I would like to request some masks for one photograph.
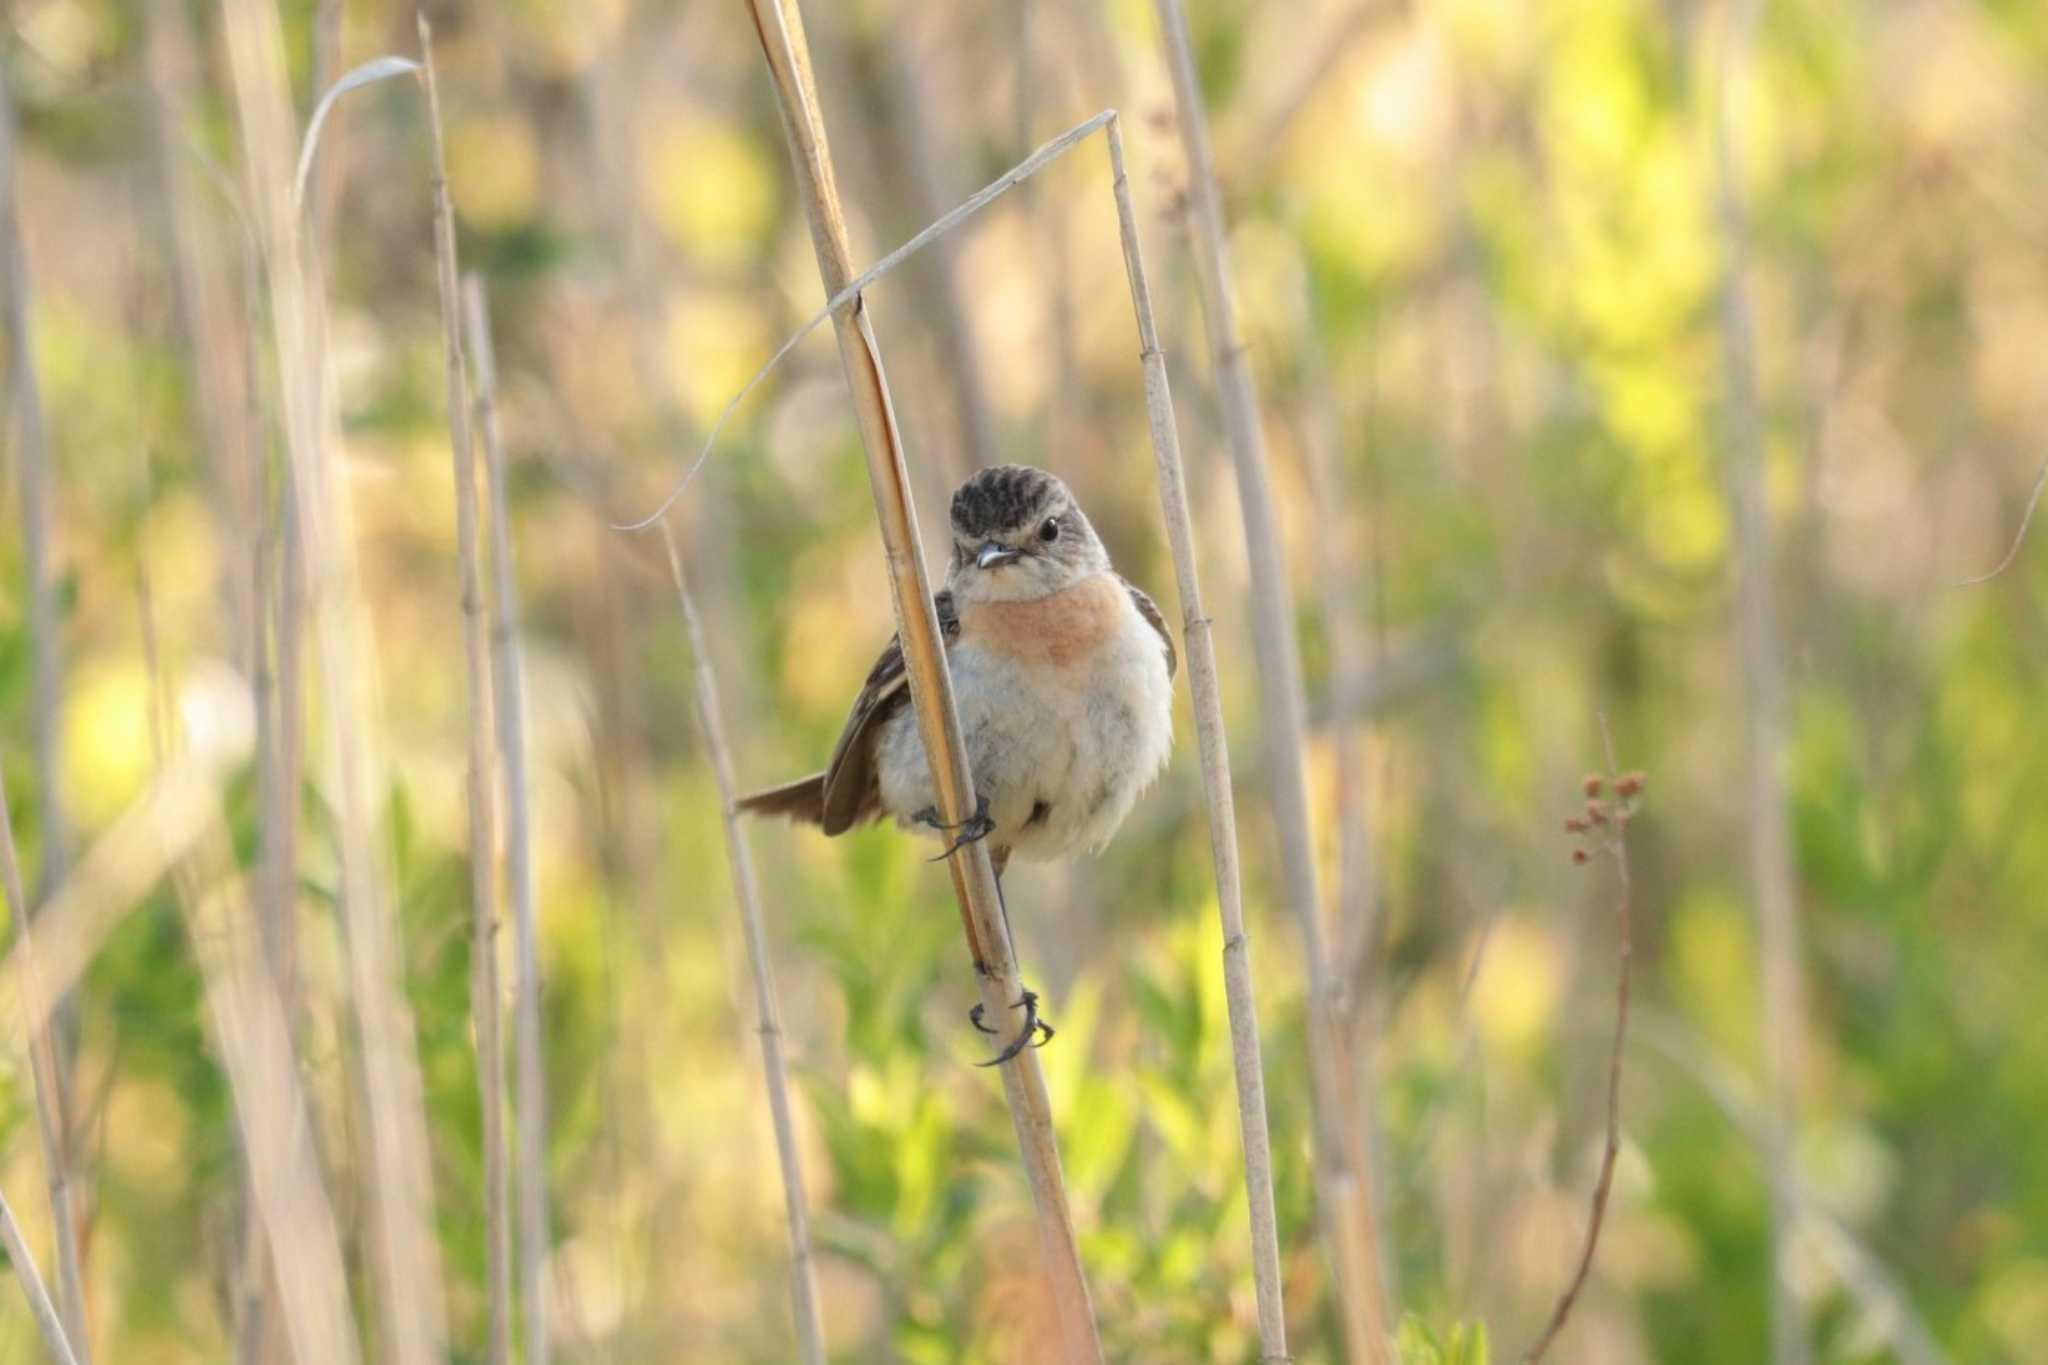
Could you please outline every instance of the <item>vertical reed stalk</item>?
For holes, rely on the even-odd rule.
[[[427,1365],[446,1356],[440,1249],[432,1234],[433,1192],[413,1014],[401,988],[400,951],[379,862],[373,804],[383,799],[383,774],[370,719],[374,690],[364,649],[352,503],[333,454],[339,442],[324,334],[324,306],[308,263],[292,190],[296,125],[289,108],[280,22],[271,0],[224,0],[225,36],[247,169],[250,202],[264,253],[290,461],[293,508],[324,692],[324,741],[332,782],[350,994],[361,1056],[364,1196],[373,1230],[367,1253],[382,1325],[381,1355],[400,1365]]]
[[[1164,519],[1168,532],[1182,612],[1182,634],[1194,703],[1224,944],[1223,962],[1245,1167],[1262,1363],[1288,1361],[1268,1125],[1248,937],[1243,918],[1241,880],[1229,762],[1210,618],[1203,611],[1185,478],[1164,354],[1157,333],[1124,161],[1119,122],[1113,119],[1106,128],[1122,246],[1139,333],[1146,399]]]
[[[5,276],[6,327],[12,358],[11,405],[16,415],[17,451],[31,656],[33,729],[42,856],[36,903],[44,904],[66,876],[68,841],[59,772],[59,623],[52,579],[50,534],[54,519],[50,452],[31,333],[30,282],[21,229],[15,128],[11,94],[0,79],[0,276]],[[56,1022],[40,1022],[30,1033],[38,1119],[44,1147],[55,1232],[59,1297],[69,1338],[80,1361],[90,1361],[77,1221],[71,1178],[69,1072],[63,1033],[67,999],[62,995],[50,1005]],[[11,899],[18,933],[26,951],[32,911],[19,887],[10,834],[7,844]]]
[[[502,1022],[498,975],[495,802],[491,662],[482,597],[474,446],[465,366],[453,216],[446,173],[438,89],[428,20],[422,12],[417,20],[433,157],[433,216],[457,525],[461,615],[468,695],[468,763],[466,784],[472,913],[471,986],[482,1115],[488,1338],[486,1359],[493,1365],[507,1365],[510,1353],[510,1254]]]
[[[534,895],[520,611],[510,534],[507,469],[498,420],[496,371],[487,298],[481,280],[473,273],[465,280],[465,317],[477,420],[487,463],[491,556],[493,571],[493,700],[505,811],[505,874],[513,921],[515,952],[514,1046],[520,1301],[523,1306],[525,1358],[529,1365],[546,1365],[549,1349],[546,1291],[548,1251],[545,1077],[542,1050],[537,920]]]
[[[1796,882],[1784,772],[1786,734],[1783,647],[1776,618],[1772,541],[1766,495],[1753,321],[1747,289],[1748,232],[1737,158],[1734,100],[1753,45],[1757,0],[1739,0],[1727,10],[1720,67],[1714,93],[1715,212],[1722,240],[1723,266],[1720,305],[1728,449],[1726,477],[1733,535],[1738,648],[1746,706],[1745,774],[1749,872],[1759,931],[1761,1021],[1767,1095],[1773,1121],[1767,1155],[1772,1237],[1772,1359],[1775,1365],[1804,1365],[1811,1353],[1806,1313],[1790,1279],[1791,1246],[1797,1225],[1791,1142],[1797,1132],[1804,1029]]]
[[[794,1123],[776,987],[750,850],[738,820],[736,786],[711,660],[673,536],[665,518],[661,531],[693,657],[697,716],[719,793],[729,861],[754,985],[764,1071],[783,1185],[792,1258],[792,1290],[797,1338],[803,1365],[823,1365],[826,1359],[808,1221],[807,1200]]]
[[[1309,984],[1308,1034],[1317,1124],[1318,1189],[1340,1286],[1349,1358],[1375,1365],[1387,1359],[1390,1341],[1369,1159],[1355,1096],[1356,1072],[1331,963],[1320,903],[1303,759],[1306,732],[1298,645],[1271,493],[1257,398],[1236,320],[1222,206],[1184,11],[1179,0],[1156,0],[1188,167],[1195,262],[1223,423],[1234,461],[1251,581],[1251,613],[1275,821],[1287,891],[1302,937]]]
[[[923,744],[931,762],[941,818],[951,825],[967,820],[976,804],[910,490],[910,482],[882,362],[862,296],[856,294],[833,311],[833,322],[865,452],[913,704]],[[747,0],[768,67],[827,298],[837,296],[854,275],[850,245],[800,15],[794,0]],[[999,1069],[1036,1210],[1048,1301],[1053,1305],[1058,1339],[1068,1361],[1100,1362],[1102,1354],[1065,1191],[1043,1072],[1035,1052],[1027,1049]],[[986,1011],[993,1018],[1009,1018],[1022,991],[986,846],[977,841],[947,860]]]

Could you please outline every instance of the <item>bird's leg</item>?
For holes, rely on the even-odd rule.
[[[977,1066],[997,1066],[1014,1058],[1027,1046],[1042,1046],[1056,1034],[1050,1024],[1040,1018],[1037,1011],[1038,995],[1027,987],[1012,1008],[1025,1010],[1025,1022],[1018,1034],[996,1057]],[[978,1002],[970,1011],[969,1018],[973,1026],[982,1033],[994,1035],[1000,1031],[984,1023],[984,1006]],[[1011,934],[1002,887],[1001,873],[997,872],[996,883],[1006,937]],[[1011,958],[1015,959],[1014,941],[1011,937]]]
[[[989,801],[985,793],[977,796],[976,810],[967,820],[956,825],[943,823],[935,807],[927,807],[913,815],[913,821],[944,833],[957,833],[957,837],[938,855],[928,861],[943,861],[963,847],[985,838],[995,831],[996,826],[989,814]]]

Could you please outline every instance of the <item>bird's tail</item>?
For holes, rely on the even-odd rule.
[[[822,824],[824,817],[824,801],[826,774],[819,773],[799,780],[742,797],[736,802],[736,809],[754,815],[786,817],[802,823]]]

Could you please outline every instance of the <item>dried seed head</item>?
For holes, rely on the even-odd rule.
[[[1572,852],[1572,862],[1576,865],[1582,865],[1588,862],[1590,856],[1585,848],[1574,848]]]
[[[1563,826],[1567,832],[1575,834],[1585,832],[1589,827],[1587,821],[1582,817],[1575,816],[1566,819]]]
[[[1596,801],[1589,801],[1587,805],[1585,819],[1593,825],[1602,825],[1607,823],[1608,817],[1606,809]]]
[[[1617,794],[1625,799],[1632,798],[1641,793],[1645,785],[1645,775],[1639,771],[1626,774],[1617,781],[1616,788]]]
[[[1588,774],[1583,780],[1583,788],[1585,796],[1590,799],[1598,797],[1601,793],[1603,785],[1602,778],[1596,774]]]

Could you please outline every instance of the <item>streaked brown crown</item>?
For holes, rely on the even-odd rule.
[[[954,533],[963,540],[975,541],[1012,534],[1067,506],[1071,500],[1063,483],[1053,475],[1029,466],[1003,465],[980,470],[961,485],[952,498],[950,517]]]

